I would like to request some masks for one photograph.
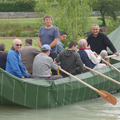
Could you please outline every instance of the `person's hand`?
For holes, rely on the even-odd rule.
[[[23,75],[22,78],[25,78]]]
[[[85,65],[84,63],[82,68],[86,67],[85,66]]]
[[[120,54],[116,52],[117,53],[113,53],[118,56],[120,55]]]
[[[50,72],[51,77],[53,75],[51,69]]]
[[[28,70],[24,71],[27,73],[28,73]]]
[[[54,63],[57,64],[57,63],[54,58]]]
[[[97,53],[95,52],[93,52],[96,57],[98,57]]]

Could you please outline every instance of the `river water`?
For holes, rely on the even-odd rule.
[[[90,99],[85,101],[78,102],[70,105],[62,106],[57,108],[47,109],[32,109],[20,106],[0,106],[0,120],[120,120],[120,93],[115,93],[117,94],[113,94],[117,99],[117,104],[115,105],[113,105],[107,102],[103,99],[101,97],[97,98]]]

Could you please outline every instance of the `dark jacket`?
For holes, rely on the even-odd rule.
[[[0,68],[4,69],[5,71],[7,58],[7,53],[0,52]]]
[[[73,50],[65,50],[61,52],[60,52],[56,59],[56,62],[59,63],[60,61],[60,64],[61,68],[70,73],[74,75],[75,73],[76,75],[77,66],[75,65],[78,65],[81,69],[83,66],[83,62],[82,62],[79,54]]]

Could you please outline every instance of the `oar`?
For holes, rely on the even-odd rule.
[[[119,70],[108,62],[102,58],[101,59],[101,60],[113,68],[120,73],[120,70]]]
[[[81,80],[75,76],[74,76],[61,68],[60,66],[59,68],[60,70],[70,76],[77,80],[88,87],[95,91],[105,100],[114,105],[117,103],[117,99],[113,96],[107,92],[103,90],[99,90],[88,84]]]
[[[93,72],[106,78],[112,81],[113,82],[114,82],[120,85],[120,82],[117,81],[105,75],[94,70],[86,66],[85,67],[85,68]]]

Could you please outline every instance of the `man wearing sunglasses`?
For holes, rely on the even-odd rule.
[[[6,71],[11,74],[17,77],[22,78],[29,77],[27,73],[27,71],[25,67],[22,63],[21,51],[20,50],[22,45],[21,42],[22,44],[21,40],[17,39],[16,38],[13,42],[13,45],[10,51],[8,52],[6,66]]]

